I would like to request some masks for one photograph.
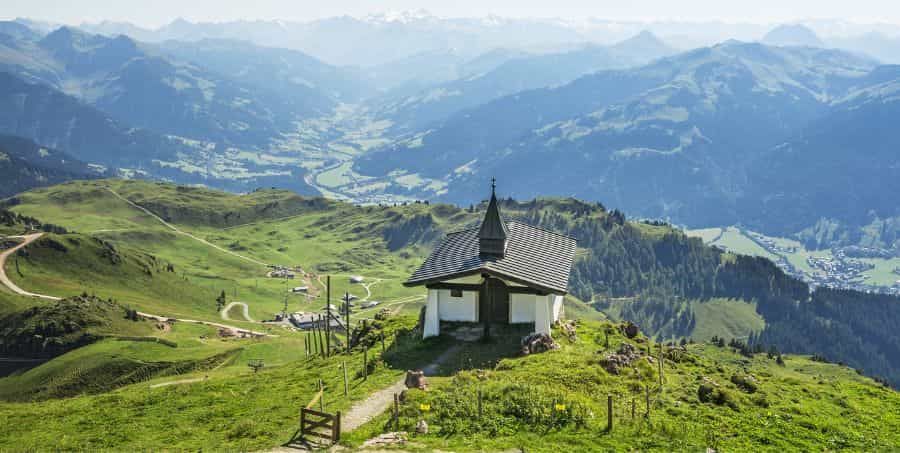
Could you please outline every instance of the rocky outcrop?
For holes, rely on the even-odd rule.
[[[522,355],[526,355],[545,352],[551,350],[559,349],[559,345],[548,335],[543,333],[535,333],[522,338]]]
[[[641,356],[637,349],[631,343],[623,343],[615,353],[607,353],[599,362],[608,373],[617,375],[620,374],[621,370],[626,367],[630,367],[634,361],[638,360]]]
[[[406,375],[405,384],[406,388],[415,388],[423,390],[427,390],[427,379],[424,374],[423,370],[409,370]]]

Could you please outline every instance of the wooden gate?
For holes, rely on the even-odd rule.
[[[311,436],[329,440],[333,443],[337,443],[340,439],[340,414],[339,410],[336,414],[330,414],[313,410],[304,407],[301,411],[301,416],[300,425],[301,437]],[[324,428],[325,432],[319,431],[318,430]]]

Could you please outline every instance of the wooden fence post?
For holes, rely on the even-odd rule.
[[[311,321],[311,327],[309,333],[313,336],[311,337],[312,349],[312,355],[319,355],[318,343],[317,324],[317,319],[314,315]]]
[[[396,392],[393,396],[394,403],[393,408],[393,414],[395,429],[399,429],[399,396]]]
[[[367,368],[368,363],[367,356],[367,346],[364,346],[363,363],[363,380],[367,380],[368,369]]]
[[[335,417],[333,421],[332,432],[332,442],[335,443],[339,442],[340,438],[341,430],[341,412],[337,410]]]
[[[645,417],[648,418],[650,417],[650,386],[648,385],[645,387],[646,391],[646,412]]]
[[[324,331],[324,327],[322,323],[322,316],[321,313],[318,317],[318,324],[319,328],[318,330],[319,336],[319,340],[320,352],[323,357],[327,357],[326,340],[324,336],[325,332]]]
[[[383,359],[385,352],[385,342],[384,333],[382,329],[380,337],[381,343],[381,348],[382,352],[381,353]]]
[[[477,401],[478,419],[482,418],[483,413],[482,392],[481,388],[480,387],[477,392]]]
[[[325,353],[325,357],[329,356],[331,352],[330,347],[330,326],[331,316],[330,281],[330,274],[326,278],[326,317],[324,329],[325,329],[325,347],[326,351]]]
[[[635,417],[635,411],[636,405],[635,398],[636,397],[632,396],[631,403],[631,420],[633,421]]]
[[[319,319],[317,314],[314,319],[314,329],[313,333],[315,338],[316,346],[314,351],[316,355],[322,355],[321,337],[319,327]]]
[[[607,432],[611,432],[613,428],[613,399],[612,395],[608,395],[607,402],[608,417],[607,418]]]
[[[347,343],[346,354],[349,355],[351,354],[352,340],[351,334],[350,319],[350,303],[349,298],[346,298],[345,303],[345,331],[347,339]]]
[[[661,394],[663,390],[663,369],[664,351],[664,347],[663,343],[660,343],[659,348],[659,385],[660,389],[659,390]]]
[[[347,373],[346,362],[342,362],[343,379],[344,383],[344,394],[346,398],[348,395],[348,380]]]

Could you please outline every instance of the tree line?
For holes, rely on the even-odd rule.
[[[602,306],[608,298],[631,297],[635,300],[623,306],[621,317],[636,323],[647,332],[668,337],[689,336],[696,324],[689,301],[716,298],[732,298],[757,301],[757,310],[766,322],[765,330],[751,336],[745,348],[751,351],[773,348],[783,352],[815,354],[827,360],[846,364],[900,387],[900,309],[900,297],[824,288],[811,291],[807,284],[788,275],[767,258],[730,254],[718,248],[705,245],[699,238],[691,238],[662,222],[630,223],[620,211],[607,211],[600,205],[580,204],[591,208],[578,210],[555,209],[551,203],[521,204],[507,202],[509,211],[526,222],[573,236],[587,252],[575,262],[570,279],[570,293],[585,301],[592,301]]]

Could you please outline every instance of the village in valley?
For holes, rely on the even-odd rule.
[[[784,272],[809,284],[812,288],[819,287],[853,290],[874,293],[900,295],[900,257],[895,256],[893,251],[870,247],[851,246],[819,251],[808,251],[797,241],[771,237],[746,229],[734,227],[687,231],[702,238],[709,244],[731,251],[767,257],[777,264]]]

